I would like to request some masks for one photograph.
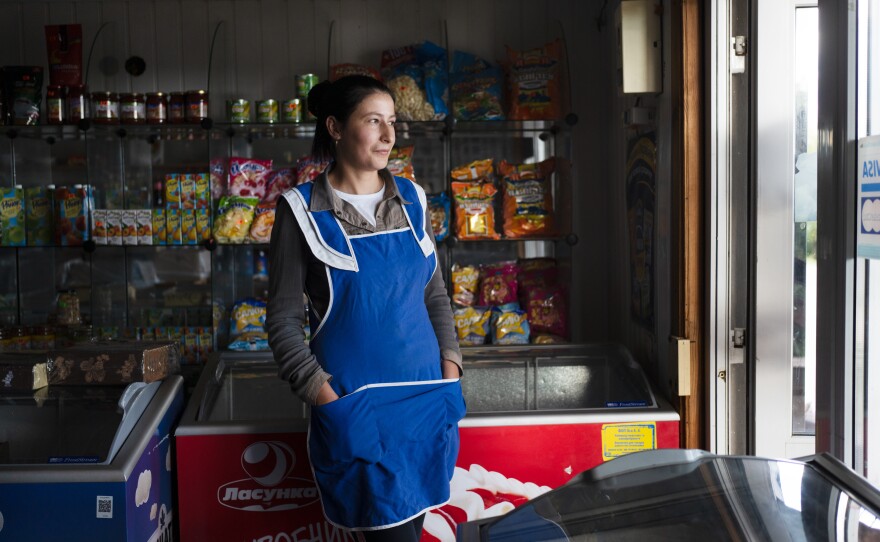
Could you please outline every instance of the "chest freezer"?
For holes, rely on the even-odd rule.
[[[173,527],[171,432],[183,409],[182,378],[172,375],[163,381],[116,386],[49,386],[33,392],[0,395],[0,542],[17,542],[29,540],[75,542],[100,540],[149,542],[170,539]]]
[[[656,396],[642,371],[625,349],[612,344],[547,347],[468,349],[465,354],[465,374],[462,383],[469,414],[460,422],[461,446],[449,504],[427,514],[423,540],[454,540],[455,523],[499,513],[570,480],[576,473],[631,451],[678,446],[678,416],[667,402]],[[288,385],[277,378],[277,367],[270,353],[225,352],[214,357],[205,368],[175,432],[177,460],[180,535],[183,542],[216,539],[250,542],[256,540],[350,540],[350,536],[325,522],[307,455],[308,407],[293,395]],[[480,503],[456,501],[456,496],[464,486],[482,490]]]

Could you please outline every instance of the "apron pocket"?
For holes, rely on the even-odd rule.
[[[311,407],[311,433],[309,437],[310,460],[315,468],[326,471],[334,471],[345,470],[353,461],[362,461],[368,463],[377,463],[384,454],[384,449],[380,441],[378,428],[373,406],[368,393],[357,392],[323,405]]]
[[[458,381],[454,384],[450,384],[446,393],[447,421],[448,427],[455,426],[466,414],[466,403],[463,394],[460,381]]]

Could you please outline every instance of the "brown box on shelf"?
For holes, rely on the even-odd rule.
[[[48,385],[47,370],[47,357],[45,353],[6,353],[0,354],[0,393],[9,392],[29,392],[44,387]]]
[[[48,380],[51,385],[117,385],[135,382],[151,382],[161,380],[169,375],[179,373],[180,367],[180,354],[178,345],[170,342],[135,341],[101,341],[74,346],[69,348],[48,351]]]

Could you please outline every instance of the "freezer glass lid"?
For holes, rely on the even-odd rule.
[[[600,540],[605,541],[645,540],[837,540],[880,540],[880,521],[874,499],[880,492],[865,491],[863,486],[837,479],[811,462],[713,455],[703,452],[686,461],[661,464],[670,454],[643,451],[618,465],[612,465],[627,455],[582,474],[564,486],[543,495],[499,518],[480,525],[480,541]],[[683,450],[662,450],[673,455],[691,452]],[[459,540],[475,540],[473,531],[466,531],[469,535]]]
[[[278,367],[270,357],[269,360],[256,358],[248,360],[222,359],[201,403],[198,415],[198,421],[252,421],[302,419],[307,416],[305,405],[293,393],[288,384],[278,377]]]
[[[49,387],[28,394],[0,395],[0,420],[4,421],[0,427],[0,464],[48,464],[103,463],[111,452],[114,439],[124,415],[117,405],[123,393],[124,387]]]

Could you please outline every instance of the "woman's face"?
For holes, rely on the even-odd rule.
[[[331,134],[339,138],[336,148],[336,159],[355,169],[366,171],[377,171],[387,166],[390,152],[395,142],[395,131],[394,124],[396,119],[393,99],[385,92],[375,92],[364,98],[351,115],[342,130],[335,135],[331,129]]]

